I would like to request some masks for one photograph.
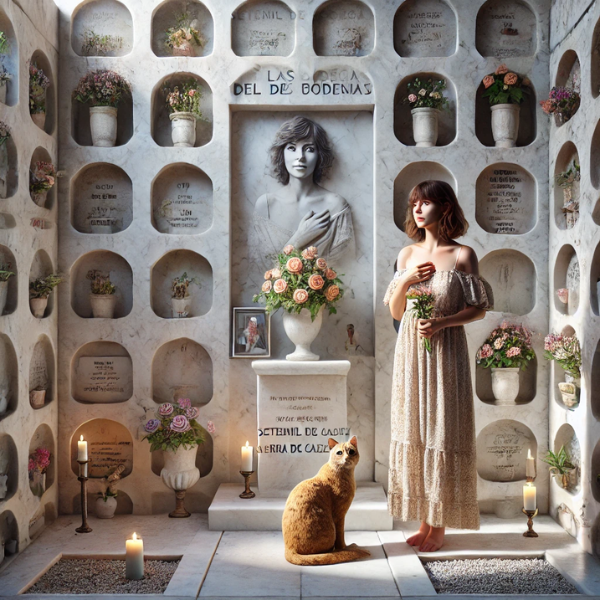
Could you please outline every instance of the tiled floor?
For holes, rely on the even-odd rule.
[[[93,533],[84,536],[73,531],[80,523],[77,518],[61,517],[28,548],[0,572],[0,597],[16,596],[25,589],[62,555],[75,556],[117,557],[123,555],[125,539],[135,530],[143,536],[146,557],[183,556],[182,562],[165,593],[171,600],[195,598],[199,594],[200,600],[277,599],[303,598],[335,600],[368,598],[426,600],[436,594],[423,569],[417,553],[405,543],[405,533],[413,532],[413,525],[405,524],[393,531],[377,532],[348,532],[345,541],[367,547],[372,557],[353,563],[315,567],[298,567],[285,562],[281,532],[270,531],[245,531],[209,532],[205,515],[194,515],[188,520],[173,520],[161,515],[149,516],[121,516],[105,522],[90,518]],[[484,515],[480,532],[448,531],[445,547],[435,558],[546,556],[586,597],[600,600],[600,562],[580,549],[576,542],[549,517],[537,517],[535,526],[539,538],[523,538],[524,519],[504,520]],[[452,596],[452,600],[510,598],[516,596]],[[582,596],[535,596],[536,600],[568,598],[572,600]],[[86,599],[128,598],[132,596],[105,596],[81,596]],[[28,600],[49,597],[27,595]]]

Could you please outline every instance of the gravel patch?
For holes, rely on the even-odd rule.
[[[579,594],[578,590],[562,576],[558,570],[545,560],[541,559],[483,559],[436,561],[425,561],[423,565],[436,591],[445,594]]]
[[[29,594],[152,594],[163,593],[176,570],[180,561],[169,561],[151,560],[145,561],[145,577],[141,580],[128,580],[125,576],[125,560],[75,559],[62,559],[51,568],[36,583],[24,593]]]

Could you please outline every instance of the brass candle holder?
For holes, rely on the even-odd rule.
[[[538,507],[533,511],[524,509],[523,507],[522,512],[527,515],[528,519],[527,523],[528,527],[527,531],[523,533],[523,537],[530,537],[534,538],[539,537],[537,533],[533,530],[533,519],[538,513]]]
[[[90,528],[87,522],[88,505],[87,496],[87,479],[88,481],[87,465],[90,461],[89,460],[83,461],[78,460],[79,468],[79,475],[78,479],[81,483],[81,500],[82,522],[82,526],[75,529],[79,533],[87,533],[92,532],[92,528]]]
[[[254,498],[255,494],[250,488],[250,478],[254,471],[239,471],[244,476],[245,480],[245,491],[238,496],[244,499]]]

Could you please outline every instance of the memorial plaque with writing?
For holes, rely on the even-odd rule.
[[[75,372],[75,378],[73,384],[73,395],[80,401],[105,403],[126,401],[133,395],[133,386],[132,362],[130,357],[120,356],[105,357],[99,356],[92,357],[80,357]]]

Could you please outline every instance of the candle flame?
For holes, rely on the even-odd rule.
[[[132,538],[133,540],[137,540],[137,535],[134,531]]]
[[[531,454],[531,450],[529,447],[528,452],[528,459],[532,459],[533,458]]]
[[[247,441],[245,446],[248,447],[249,447],[249,442]]]
[[[83,441],[83,435],[80,435],[80,441]]]

